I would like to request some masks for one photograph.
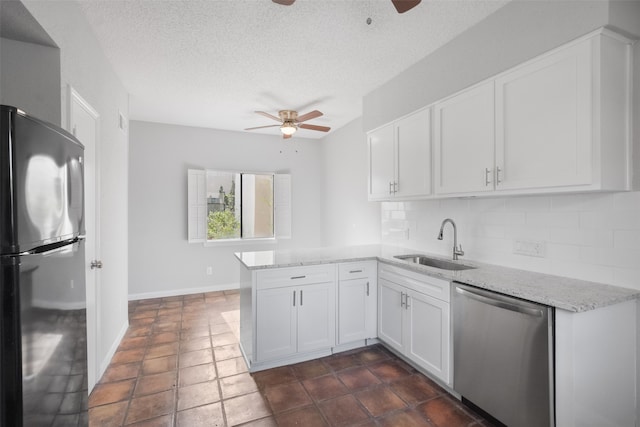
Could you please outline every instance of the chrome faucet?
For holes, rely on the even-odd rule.
[[[461,244],[458,248],[457,237],[457,228],[455,223],[451,218],[447,218],[443,220],[437,239],[439,240],[443,240],[443,232],[445,224],[448,222],[452,225],[454,233],[453,259],[454,260],[458,260],[458,257],[464,255]]]

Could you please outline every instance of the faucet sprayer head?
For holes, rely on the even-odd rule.
[[[437,238],[439,240],[443,240],[443,229],[441,228]]]

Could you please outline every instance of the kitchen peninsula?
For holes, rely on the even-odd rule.
[[[555,425],[605,425],[613,419],[618,425],[633,425],[636,415],[636,398],[637,299],[640,295],[636,290],[464,260],[448,262],[472,268],[461,270],[450,270],[426,266],[398,258],[419,253],[415,250],[383,245],[368,245],[351,247],[247,252],[236,253],[241,269],[240,340],[243,354],[251,372],[317,358],[380,341],[401,357],[457,395],[451,374],[453,357],[450,314],[450,282],[457,282],[552,307],[554,312],[553,349],[550,356],[555,363]],[[393,305],[398,301],[401,308],[408,311],[421,310],[426,314],[413,329],[410,318],[395,323],[393,316],[399,311]],[[446,261],[443,257],[433,255],[431,259]],[[407,336],[407,330],[416,331],[416,335]]]

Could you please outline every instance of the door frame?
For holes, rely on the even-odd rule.
[[[100,146],[99,142],[100,128],[100,115],[71,85],[67,83],[67,108],[66,129],[75,136],[76,132],[72,126],[75,109],[80,108],[90,115],[95,121],[94,152],[94,176],[95,188],[93,189],[95,196],[94,216],[95,220],[94,239],[94,259],[100,259],[100,190],[101,186],[100,179]],[[100,293],[100,274],[94,274],[94,300],[95,313],[90,320],[88,309],[87,314],[87,354],[89,393],[97,382],[99,375],[100,364],[98,347],[100,342],[99,337],[101,313],[98,297]],[[87,285],[87,308],[91,306],[89,287]],[[85,273],[86,271],[86,264],[94,261],[85,259]],[[85,199],[85,218],[87,215],[87,205]],[[90,328],[93,330],[90,335]]]

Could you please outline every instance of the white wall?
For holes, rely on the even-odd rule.
[[[59,125],[60,121],[60,51],[56,48],[18,41],[0,37],[0,103],[16,107],[37,118]]]
[[[24,1],[25,6],[60,48],[61,78],[59,89],[64,95],[67,84],[72,85],[100,114],[98,149],[101,165],[100,178],[101,184],[100,205],[101,258],[105,267],[101,270],[101,286],[98,294],[100,335],[98,341],[97,355],[100,371],[104,370],[128,323],[127,300],[128,278],[128,247],[127,243],[128,227],[128,201],[127,197],[128,165],[128,133],[117,128],[119,111],[128,116],[128,93],[105,56],[76,2],[70,1]],[[63,99],[63,116],[66,111],[66,100]],[[66,125],[64,116],[61,124]]]
[[[239,265],[233,254],[237,251],[268,250],[295,247],[316,247],[322,244],[322,221],[323,203],[321,153],[321,141],[295,137],[286,141],[279,137],[241,132],[236,132],[133,121],[130,127],[130,174],[129,193],[130,247],[129,298],[144,298],[156,295],[180,294],[205,290],[237,288],[239,281]],[[246,243],[222,246],[206,246],[187,243],[187,172],[188,168],[197,168],[248,171],[272,171],[292,174],[292,240],[281,240],[276,244],[258,244]],[[213,267],[213,275],[206,275],[207,266]]]
[[[363,128],[368,131],[501,72],[608,23],[609,6],[607,1],[597,0],[563,1],[515,0],[500,9],[444,46],[365,96],[363,100]]]
[[[360,118],[335,131],[320,141],[322,149],[325,201],[323,212],[323,246],[351,245],[375,243],[380,243],[380,211],[378,203],[367,202],[367,176],[368,172],[366,135],[362,130],[362,119]]]

